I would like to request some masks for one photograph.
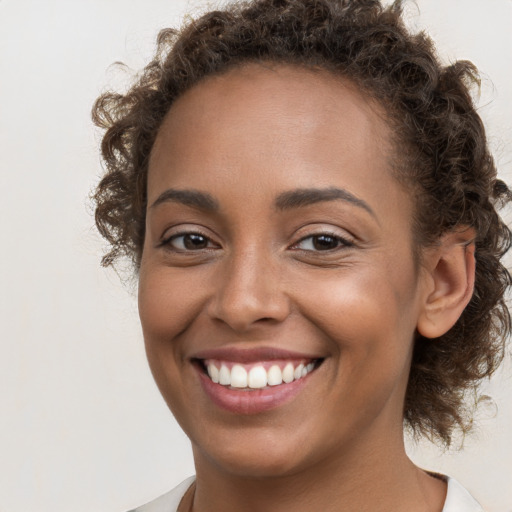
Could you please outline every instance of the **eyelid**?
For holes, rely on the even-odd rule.
[[[297,240],[293,242],[292,246],[297,244],[304,240],[312,237],[327,236],[335,238],[339,240],[346,245],[355,245],[357,240],[356,236],[346,229],[328,222],[314,222],[305,224],[297,228],[293,237]]]

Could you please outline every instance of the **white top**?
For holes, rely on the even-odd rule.
[[[452,478],[447,477],[447,494],[444,506],[442,512],[484,512],[483,508],[477,502],[462,485]],[[187,490],[194,481],[195,477],[190,477],[169,492],[146,504],[135,509],[129,512],[176,512],[180,502]]]

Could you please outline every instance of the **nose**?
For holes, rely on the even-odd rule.
[[[222,263],[222,268],[217,277],[217,287],[208,308],[210,317],[227,325],[235,331],[244,332],[257,325],[274,324],[284,321],[290,313],[290,303],[289,298],[283,289],[277,265],[271,261],[272,257],[264,254],[258,250],[246,250],[238,254],[233,254]]]

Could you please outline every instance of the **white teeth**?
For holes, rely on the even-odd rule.
[[[208,366],[207,371],[208,369],[208,374],[213,382],[216,383],[220,382],[219,381],[219,371],[216,366],[212,363],[211,362]]]
[[[238,388],[246,388],[248,383],[248,377],[247,372],[243,366],[239,365],[234,365],[231,370],[231,386]]]
[[[295,368],[294,373],[294,379],[297,380],[301,378],[302,376],[302,371],[304,367],[305,366],[301,363]]]
[[[288,363],[283,370],[282,375],[283,380],[285,383],[289,383],[293,381],[294,379],[294,368],[292,363]]]
[[[224,385],[230,385],[231,383],[231,373],[229,369],[224,365],[222,365],[219,374],[219,384]]]
[[[250,371],[248,375],[248,387],[256,389],[263,388],[267,385],[267,372],[263,366],[254,366]]]
[[[273,386],[282,384],[283,380],[283,374],[279,366],[277,365],[272,365],[268,371],[267,376],[268,385]]]
[[[315,368],[315,364],[312,362],[308,364],[300,363],[295,368],[292,362],[288,362],[282,370],[278,364],[272,365],[267,371],[262,364],[256,364],[249,369],[240,364],[234,364],[231,369],[225,364],[217,363],[211,361],[206,364],[207,374],[213,382],[226,386],[230,386],[236,388],[243,388],[260,389],[270,386],[276,386],[284,383],[287,384],[304,377]]]

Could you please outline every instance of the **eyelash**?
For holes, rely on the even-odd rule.
[[[302,238],[292,245],[289,249],[300,250],[306,252],[329,252],[346,248],[353,247],[354,243],[351,241],[337,234],[329,232],[321,232],[309,235]],[[172,242],[180,238],[183,238],[187,236],[197,236],[203,238],[207,245],[213,241],[206,235],[198,231],[186,231],[174,234],[162,240],[160,246],[178,252],[196,252],[196,250],[184,247],[182,248],[176,248],[172,246]],[[314,245],[314,239],[318,239],[322,237],[330,238],[338,244],[334,247],[325,249],[309,249],[299,248],[298,246],[305,241],[311,239],[312,241],[312,245]],[[206,247],[197,249],[197,251],[206,250],[211,250],[211,248]]]

